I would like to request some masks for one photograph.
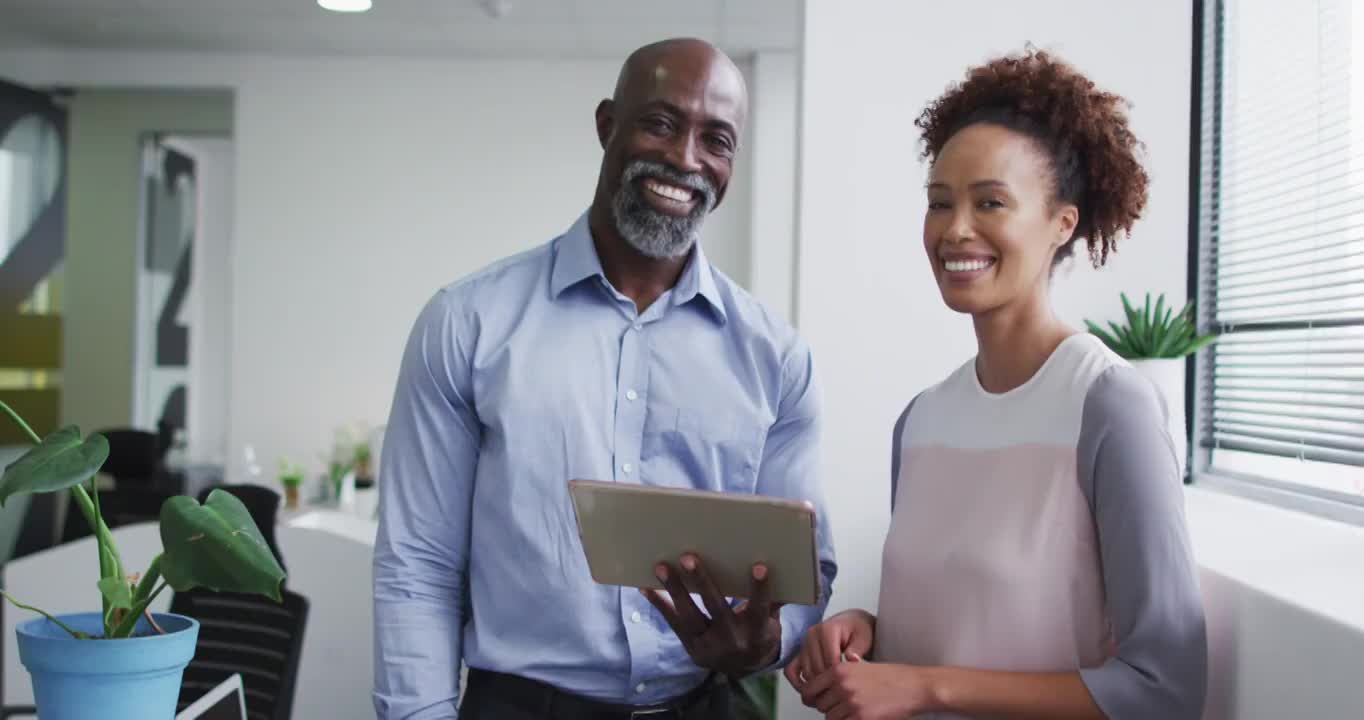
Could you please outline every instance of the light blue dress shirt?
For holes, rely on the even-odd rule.
[[[579,695],[618,703],[649,704],[683,694],[705,679],[661,616],[637,590],[596,584],[589,575],[566,485],[573,478],[758,494],[810,501],[816,505],[824,605],[785,607],[782,612],[782,661],[790,658],[806,630],[821,619],[837,571],[818,477],[819,409],[810,351],[792,329],[709,264],[698,246],[678,283],[642,314],[605,279],[584,214],[567,233],[545,245],[496,264],[441,290],[420,314],[406,348],[382,454],[380,522],[374,560],[375,703],[379,718],[454,718],[460,665],[534,678]]]

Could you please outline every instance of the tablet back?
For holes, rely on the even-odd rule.
[[[661,587],[653,570],[660,561],[677,567],[679,557],[687,551],[699,555],[718,588],[726,597],[747,598],[751,588],[751,565],[761,561],[768,565],[774,602],[812,605],[818,603],[820,586],[815,538],[815,514],[812,505],[795,501],[759,496],[581,480],[569,482],[582,542],[593,577],[598,583],[635,587]]]

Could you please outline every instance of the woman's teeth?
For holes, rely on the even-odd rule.
[[[987,259],[957,260],[946,260],[943,264],[945,269],[950,272],[969,272],[983,270],[991,266],[995,263],[995,259],[989,258]]]

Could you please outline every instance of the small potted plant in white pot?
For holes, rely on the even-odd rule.
[[[1149,292],[1141,309],[1132,306],[1125,294],[1120,295],[1126,318],[1126,324],[1107,323],[1111,332],[1086,319],[1086,324],[1090,332],[1100,338],[1109,348],[1128,361],[1154,384],[1164,401],[1168,412],[1170,432],[1182,474],[1187,452],[1187,432],[1183,413],[1184,404],[1185,358],[1216,341],[1215,334],[1199,335],[1196,328],[1192,302],[1177,313],[1173,313],[1173,306],[1167,307],[1163,293],[1159,296],[1153,308]]]
[[[17,625],[19,657],[31,675],[38,716],[44,720],[168,720],[174,716],[183,670],[193,656],[199,627],[194,619],[177,614],[150,614],[149,605],[167,586],[178,592],[195,588],[266,595],[279,602],[284,573],[242,502],[229,493],[215,489],[202,505],[188,496],[171,497],[160,508],[159,525],[163,549],[140,576],[126,573],[110,530],[101,516],[95,476],[109,455],[108,441],[97,433],[82,438],[77,427],[67,427],[40,439],[9,406],[0,401],[0,409],[30,437],[35,446],[0,474],[0,505],[14,495],[70,490],[96,541],[100,574],[96,586],[102,598],[102,611],[57,616],[23,604],[2,590],[0,594],[17,606],[43,616]]]

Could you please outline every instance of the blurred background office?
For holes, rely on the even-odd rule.
[[[1352,717],[1364,704],[1364,456],[1364,8],[1357,0],[965,1],[929,4],[878,0],[180,0],[0,0],[0,395],[44,432],[69,423],[108,432],[115,452],[105,473],[135,555],[158,541],[139,529],[165,496],[223,485],[262,486],[280,495],[261,502],[296,591],[310,603],[303,643],[286,674],[295,718],[370,717],[369,553],[378,455],[402,345],[417,311],[436,288],[504,256],[548,241],[587,207],[601,156],[591,116],[630,49],[667,36],[701,36],[731,53],[748,79],[752,108],[730,192],[702,233],[712,262],[799,328],[814,348],[825,394],[825,474],[841,570],[830,610],[875,606],[888,512],[890,427],[906,402],[974,352],[969,326],[943,306],[920,247],[925,175],[913,122],[924,104],[971,65],[1030,43],[1054,51],[1127,99],[1153,181],[1147,213],[1103,273],[1074,262],[1059,272],[1055,303],[1068,322],[1124,320],[1118,293],[1196,302],[1200,326],[1225,338],[1178,370],[1166,392],[1189,451],[1188,513],[1212,627],[1210,718]],[[82,538],[65,524],[66,499],[46,497],[0,509],[0,584],[56,611],[88,609],[94,591],[51,571]],[[5,609],[1,706],[31,698],[10,630],[20,612]],[[22,452],[20,435],[0,422],[0,465]],[[810,717],[792,694],[781,691],[781,718]]]

